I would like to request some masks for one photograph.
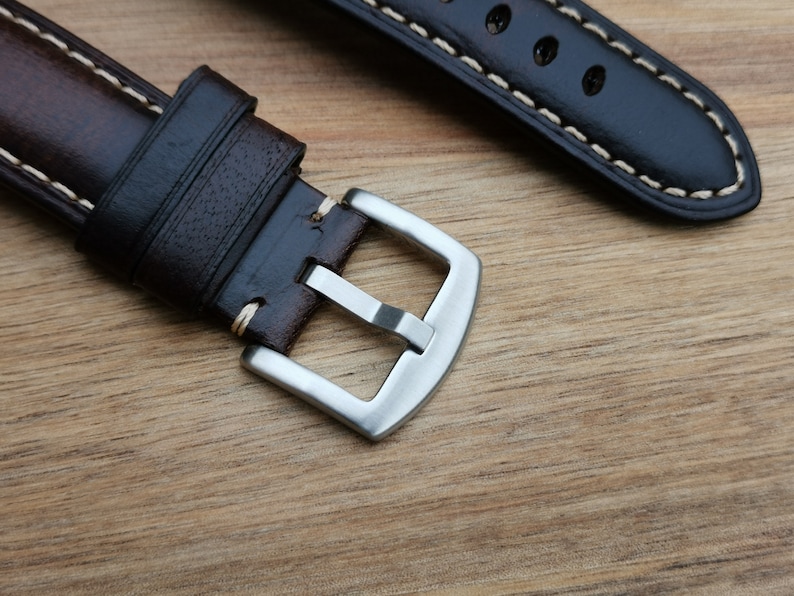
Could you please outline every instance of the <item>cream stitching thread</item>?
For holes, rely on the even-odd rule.
[[[158,114],[162,114],[163,109],[152,102],[142,94],[134,89],[124,84],[116,77],[98,66],[87,57],[71,49],[67,44],[50,33],[41,30],[38,26],[26,19],[15,15],[4,7],[0,5],[0,16],[24,28],[33,33],[43,40],[48,42],[56,47],[69,57],[88,68],[96,75],[108,82],[121,91],[137,100],[148,109]]]
[[[162,115],[163,109],[159,106],[154,104],[143,95],[130,87],[125,85],[117,78],[105,70],[98,67],[91,60],[79,53],[70,49],[67,44],[50,33],[42,31],[38,26],[26,19],[16,16],[4,6],[0,6],[0,16],[15,24],[24,28],[56,47],[68,56],[91,70],[95,74],[121,91],[137,100],[148,109]],[[52,179],[41,171],[34,167],[24,163],[18,158],[0,146],[0,156],[13,165],[32,175],[41,182],[50,186],[64,195],[72,202],[77,203],[90,210],[94,208],[93,203],[80,197],[73,191],[63,184]]]
[[[41,171],[29,165],[24,163],[11,153],[0,147],[0,156],[13,165],[32,175],[41,182],[50,186],[64,195],[71,201],[85,207],[90,210],[95,206],[89,201],[80,197],[73,191],[69,188],[61,183],[53,180]]]
[[[261,306],[260,301],[252,301],[245,305],[232,324],[231,329],[232,333],[242,337],[251,321]]]
[[[312,222],[318,222],[322,220],[333,208],[341,203],[337,200],[328,196],[327,195],[318,208],[315,212],[311,217]]]
[[[232,333],[242,337],[246,331],[248,326],[258,311],[265,303],[260,299],[255,299],[245,305],[232,323],[231,328]],[[330,213],[332,209],[340,205],[340,201],[327,195],[310,218],[312,222],[319,222]]]
[[[587,145],[600,157],[652,189],[661,191],[671,196],[704,200],[716,197],[725,197],[738,191],[745,184],[746,174],[740,157],[738,144],[719,116],[708,108],[700,97],[685,89],[677,79],[664,73],[646,59],[637,55],[625,43],[612,39],[606,31],[596,24],[589,22],[576,10],[566,6],[558,0],[543,0],[562,14],[572,19],[585,29],[600,37],[607,45],[623,53],[635,63],[650,72],[661,81],[669,85],[698,107],[716,126],[724,138],[732,153],[737,176],[736,183],[716,191],[707,189],[691,191],[675,187],[665,187],[659,182],[643,174],[638,173],[636,169],[623,160],[612,156],[610,152],[591,140],[574,126],[564,126],[563,129],[577,140]],[[563,127],[562,119],[556,114],[546,108],[538,108],[533,99],[520,90],[511,88],[510,84],[496,73],[486,73],[483,67],[473,58],[460,54],[450,43],[439,37],[431,37],[426,28],[416,23],[410,22],[407,18],[388,6],[382,5],[375,0],[360,0],[398,23],[408,26],[413,32],[426,39],[451,56],[456,58],[500,88],[510,93],[520,102],[536,111],[557,126]]]

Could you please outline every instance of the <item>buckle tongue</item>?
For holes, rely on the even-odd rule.
[[[403,339],[420,353],[424,351],[432,338],[434,331],[427,323],[410,313],[389,305],[384,304],[328,269],[318,265],[312,265],[303,280],[305,284],[318,292],[335,304],[369,324]]]
[[[374,398],[367,401],[358,398],[327,379],[278,352],[261,345],[247,346],[240,359],[244,367],[300,397],[372,440],[380,440],[401,426],[426,403],[450,371],[461,350],[472,322],[481,279],[481,264],[477,256],[446,234],[415,215],[373,194],[354,188],[344,198],[347,205],[385,227],[387,231],[410,241],[430,255],[448,263],[448,274],[423,319],[377,300],[327,269],[313,264],[307,270],[302,282],[342,308],[368,323],[404,339],[408,344]]]

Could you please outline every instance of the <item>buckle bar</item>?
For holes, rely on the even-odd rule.
[[[240,358],[244,367],[307,401],[371,440],[380,440],[409,420],[430,398],[450,371],[462,348],[472,322],[479,292],[481,264],[477,256],[442,231],[413,214],[375,195],[359,189],[353,189],[345,195],[344,203],[383,226],[386,230],[411,242],[431,256],[448,263],[448,274],[423,319],[380,302],[325,268],[316,265],[308,267],[303,282],[330,300],[366,322],[405,339],[408,344],[374,398],[365,402],[318,374],[280,353],[261,345],[248,346]]]

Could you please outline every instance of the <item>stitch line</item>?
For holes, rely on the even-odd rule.
[[[341,202],[329,196],[326,196],[317,209],[311,216],[310,220],[315,223],[321,221],[330,213],[332,209],[340,204]]]
[[[57,48],[66,55],[92,71],[96,75],[103,79],[127,95],[135,99],[148,109],[158,114],[162,114],[163,109],[152,102],[140,92],[125,84],[112,74],[96,65],[91,59],[73,50],[64,42],[50,33],[43,30],[29,20],[14,14],[3,6],[0,6],[0,15],[9,21],[24,28]]]
[[[231,325],[231,332],[241,337],[244,335],[250,323],[258,311],[264,304],[263,299],[254,299],[246,304],[241,310]],[[327,195],[310,218],[311,222],[319,223],[336,207],[342,203],[338,200]]]
[[[231,332],[241,337],[243,336],[247,329],[247,328],[262,305],[262,303],[257,299],[246,304],[241,310],[231,325]]]
[[[63,41],[52,34],[43,30],[27,19],[17,16],[4,6],[0,5],[0,16],[12,23],[25,29],[54,46],[66,55],[92,71],[96,75],[111,84],[122,92],[134,98],[148,109],[158,114],[163,114],[163,109],[149,100],[141,93],[124,84],[116,77],[98,66],[87,57],[73,50]],[[74,191],[60,182],[54,180],[38,169],[24,162],[8,151],[0,147],[0,157],[14,166],[31,175],[41,183],[49,186],[63,195],[70,201],[91,210],[94,208],[94,204],[87,200],[78,196]]]
[[[94,209],[94,204],[87,200],[80,197],[73,191],[65,185],[57,181],[55,181],[39,170],[23,162],[18,158],[0,146],[0,157],[16,167],[31,175],[39,181],[57,190],[72,202],[80,205],[90,210]]]
[[[675,187],[667,187],[646,175],[638,173],[636,169],[625,161],[614,156],[607,150],[593,141],[572,125],[564,126],[561,118],[549,109],[538,106],[530,96],[518,89],[513,88],[505,79],[496,73],[487,73],[478,61],[468,56],[461,55],[453,45],[439,37],[431,37],[427,29],[423,26],[410,20],[390,7],[373,0],[360,0],[364,3],[427,40],[446,53],[455,58],[501,89],[509,93],[521,103],[543,116],[553,124],[560,127],[578,141],[586,145],[597,155],[650,188],[675,197],[703,200],[728,196],[740,190],[746,181],[746,174],[738,145],[720,116],[710,109],[700,97],[687,89],[674,77],[663,72],[648,60],[637,54],[626,44],[613,38],[600,26],[587,20],[575,9],[566,6],[559,0],[543,0],[563,15],[572,19],[585,29],[600,37],[607,45],[622,53],[639,66],[652,73],[657,79],[673,88],[702,111],[714,124],[722,135],[731,151],[737,176],[735,183],[719,190],[706,189],[691,191]]]

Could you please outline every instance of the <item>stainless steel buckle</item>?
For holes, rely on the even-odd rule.
[[[368,323],[405,339],[407,346],[373,399],[365,402],[327,379],[278,352],[260,345],[247,346],[240,359],[244,367],[300,397],[372,440],[380,440],[409,420],[430,398],[450,371],[461,350],[472,322],[481,279],[481,263],[476,255],[446,234],[415,215],[373,194],[353,188],[343,200],[351,208],[364,214],[390,232],[407,240],[448,265],[448,274],[423,319],[391,306],[385,305],[325,268],[317,266],[309,267],[303,281],[331,301]]]

